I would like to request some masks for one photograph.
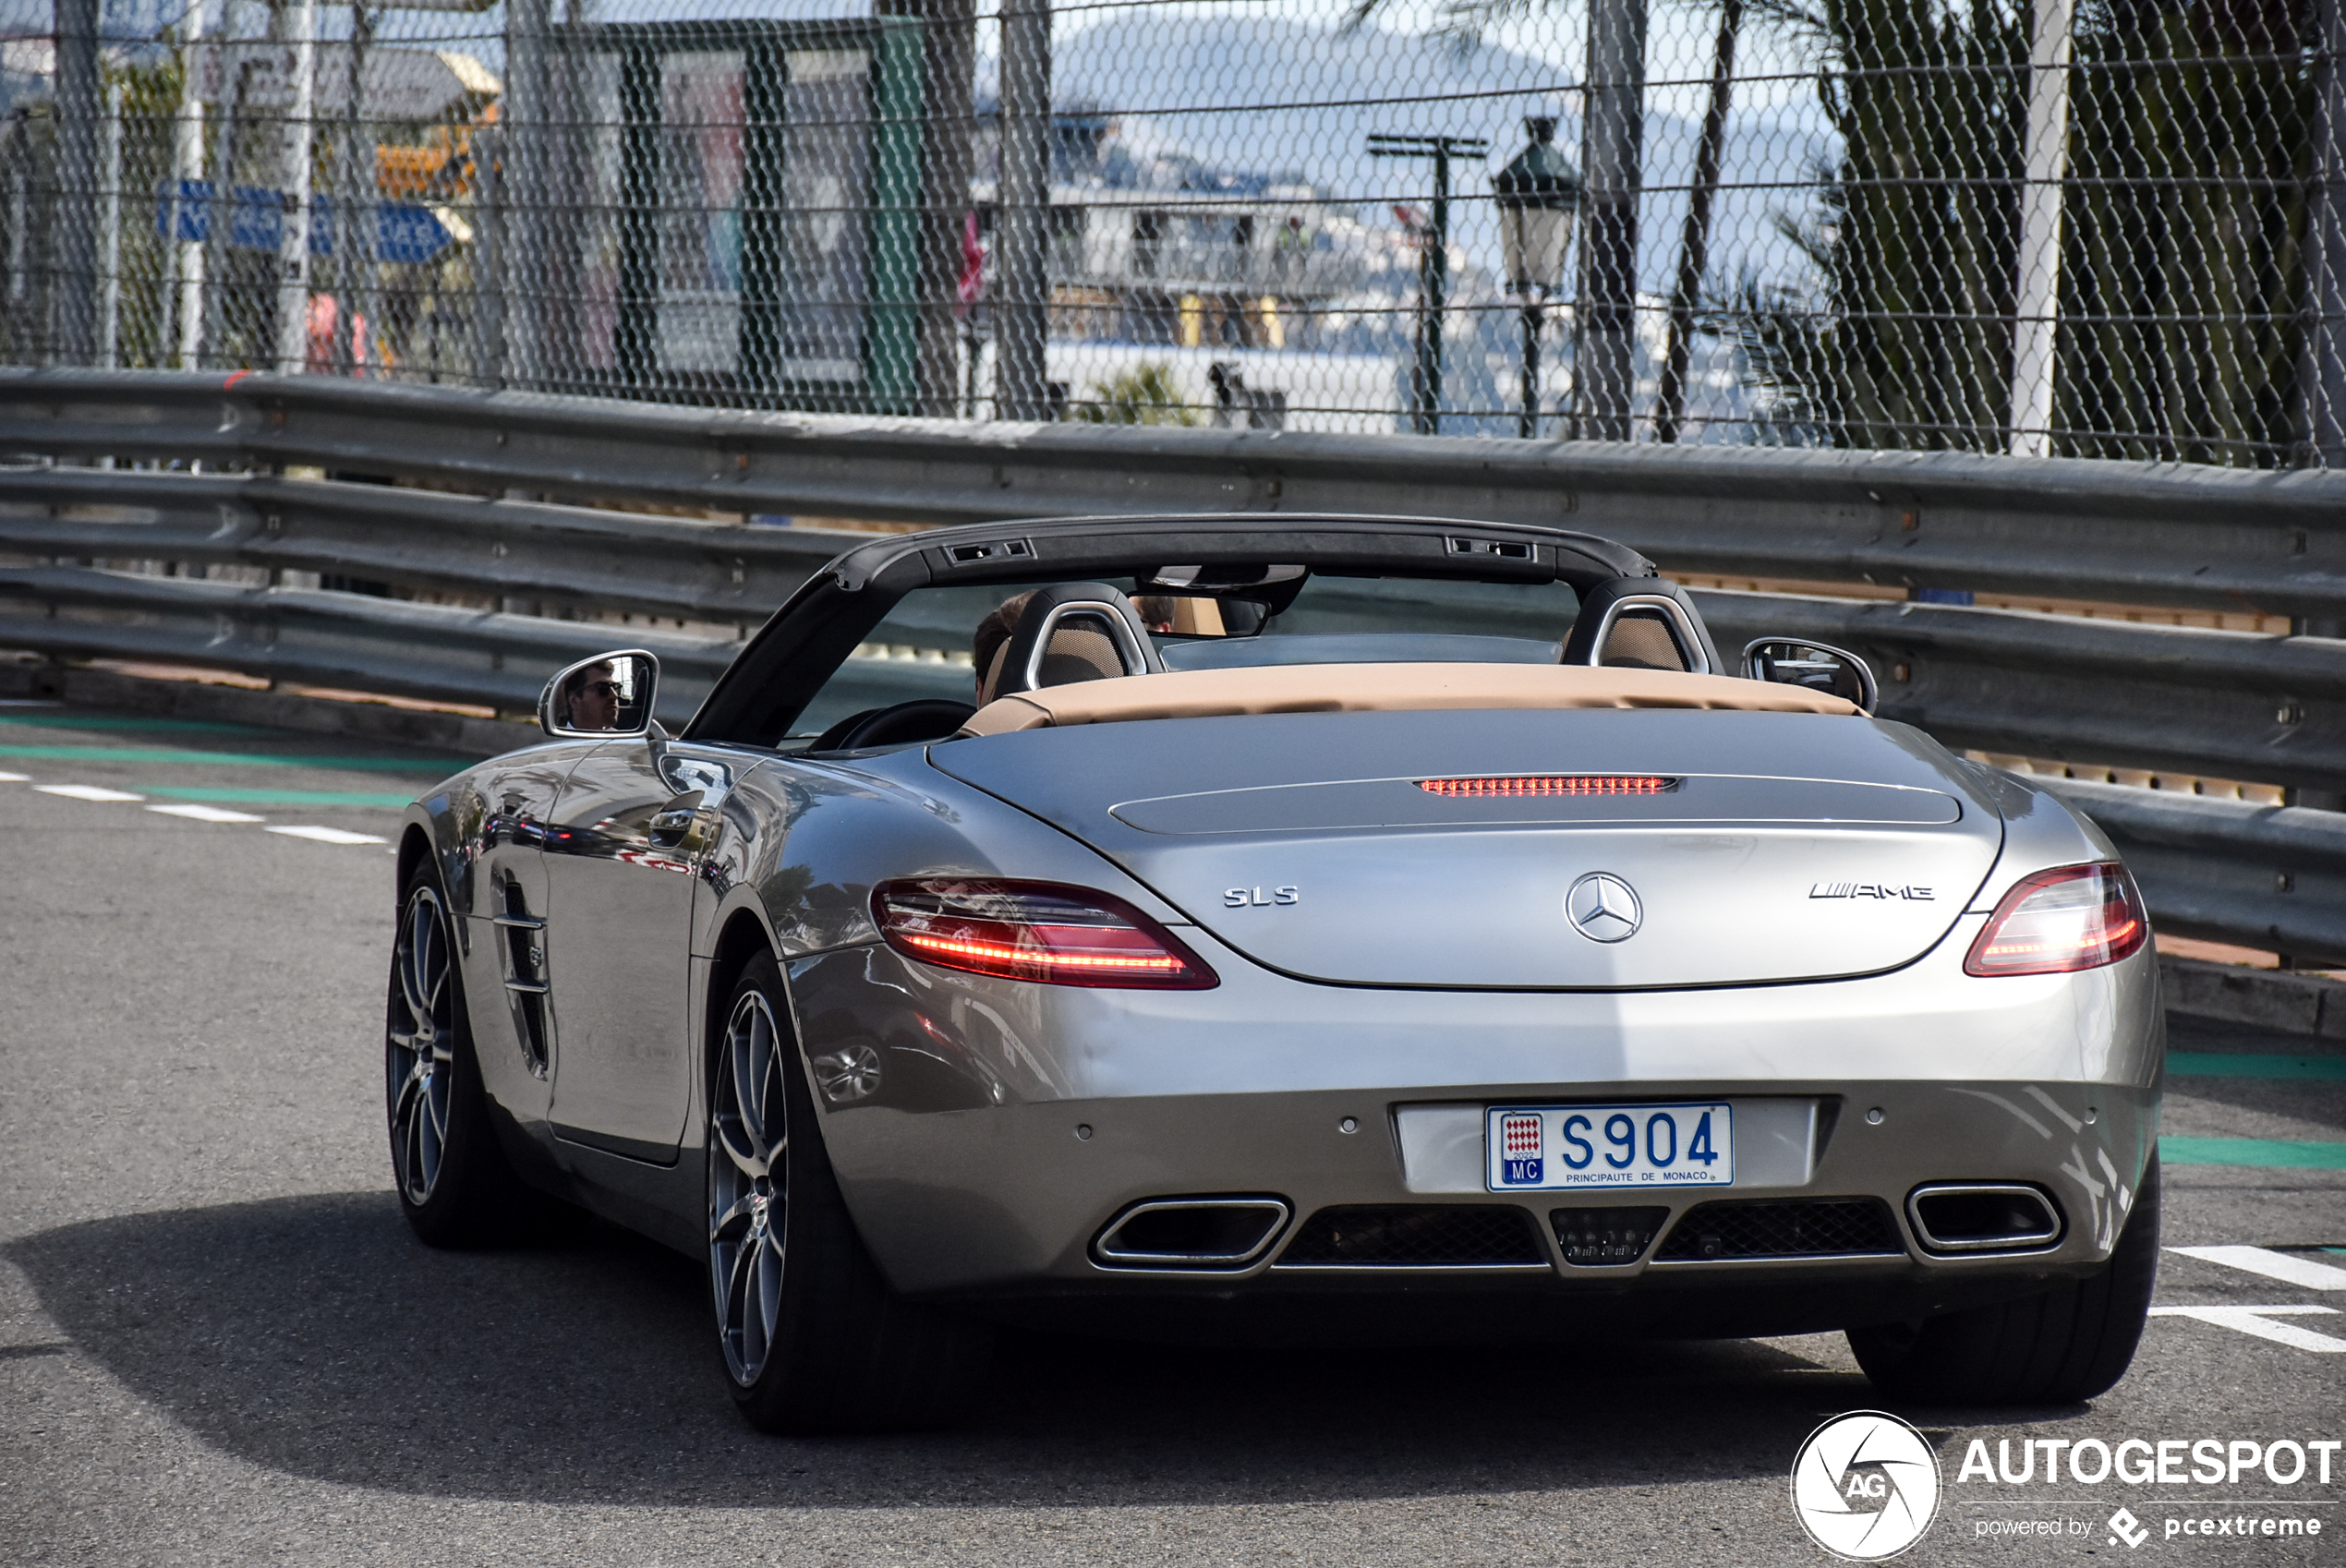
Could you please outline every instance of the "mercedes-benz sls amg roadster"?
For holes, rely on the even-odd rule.
[[[840,556],[783,604],[673,735],[655,721],[658,660],[626,648],[555,673],[540,707],[550,742],[486,762],[431,790],[404,826],[385,1053],[393,1176],[409,1221],[432,1244],[480,1241],[550,1194],[705,1260],[724,1376],[749,1419],[770,1430],[838,1431],[941,1420],[980,1377],[995,1324],[1268,1344],[1846,1332],[1861,1367],[1893,1396],[2012,1403],[2089,1398],[2124,1372],[2145,1321],[2156,1260],[2163,1028],[2144,906],[2106,837],[2055,799],[1871,714],[1872,673],[1845,651],[1779,641],[1723,659],[1689,597],[1633,549],[1562,530],[1451,521],[1280,515],[1034,520],[878,537]]]

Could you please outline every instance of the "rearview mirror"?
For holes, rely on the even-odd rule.
[[[1134,596],[1131,600],[1136,611],[1152,634],[1188,638],[1222,638],[1252,636],[1261,631],[1266,618],[1262,605],[1244,598],[1146,593]]]
[[[1743,657],[1743,672],[1747,678],[1797,685],[1843,697],[1863,710],[1872,712],[1878,701],[1878,684],[1868,664],[1856,654],[1831,645],[1793,639],[1757,639],[1746,646]]]
[[[538,720],[544,732],[551,737],[609,739],[645,735],[650,731],[659,663],[655,656],[643,650],[620,650],[582,660],[558,672],[543,690],[538,706]]]

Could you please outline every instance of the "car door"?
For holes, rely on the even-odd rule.
[[[675,1158],[689,1107],[694,1039],[689,1012],[691,922],[703,840],[737,767],[711,749],[659,740],[631,739],[601,745],[573,771],[556,802],[543,856],[548,886],[547,977],[562,1039],[553,1075],[552,1119],[558,1138],[608,1152],[667,1164]]]
[[[466,874],[450,892],[460,921],[457,945],[478,1061],[487,1091],[522,1125],[543,1127],[550,1104],[550,1069],[555,1047],[553,1019],[547,1005],[543,935],[546,887],[541,848],[559,793],[576,754],[539,747],[486,764],[473,776],[473,796],[455,804],[464,831]]]

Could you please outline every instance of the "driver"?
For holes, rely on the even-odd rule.
[[[599,730],[616,729],[621,691],[612,662],[605,659],[574,671],[565,681],[562,692],[567,726],[574,730]]]

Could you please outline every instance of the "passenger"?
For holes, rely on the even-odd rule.
[[[603,730],[616,729],[622,687],[616,680],[612,662],[605,660],[579,669],[565,680],[562,694],[566,727],[583,730]]]
[[[997,666],[1034,592],[1031,590],[1015,596],[1000,604],[979,622],[973,633],[973,647],[976,703],[983,707],[999,679]]]

